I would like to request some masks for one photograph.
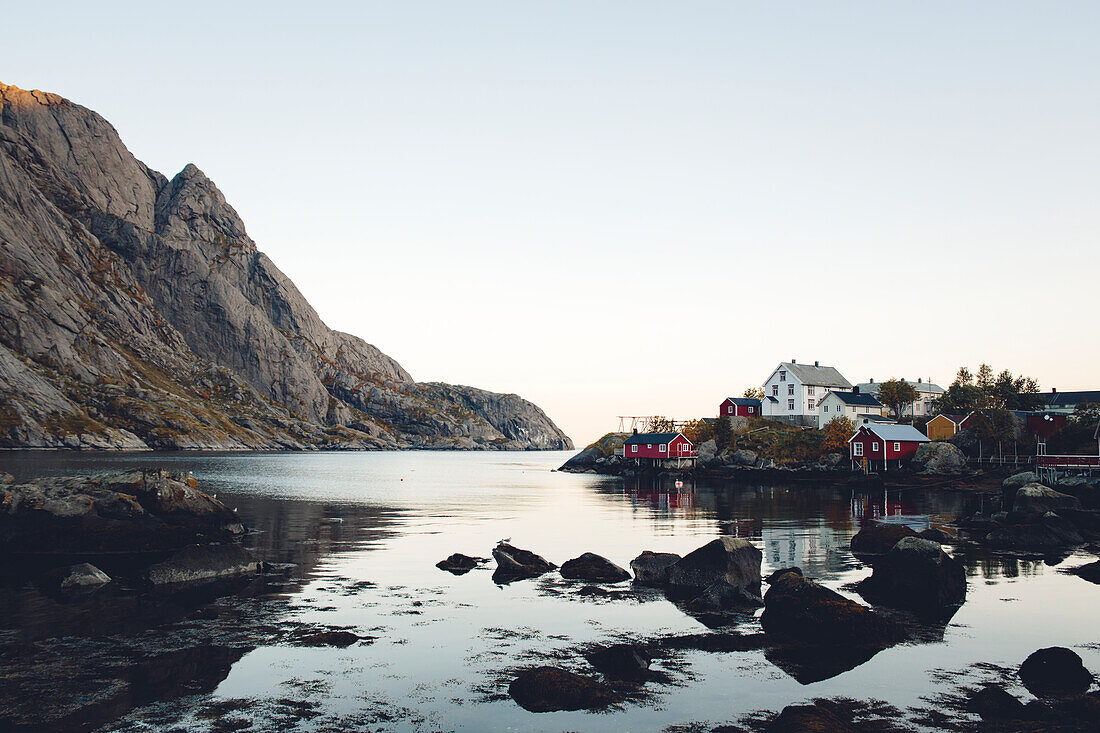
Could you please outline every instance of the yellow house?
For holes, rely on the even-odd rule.
[[[926,435],[931,440],[948,440],[960,430],[964,428],[966,422],[970,416],[952,415],[941,414],[932,418],[926,425]]]

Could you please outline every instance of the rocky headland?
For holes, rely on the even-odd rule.
[[[170,180],[131,155],[112,126],[97,113],[53,94],[0,84],[0,448],[139,449],[572,449],[571,440],[536,406],[518,397],[464,386],[416,382],[399,363],[356,336],[329,329],[287,276],[257,248],[234,209],[208,177],[190,163]]]

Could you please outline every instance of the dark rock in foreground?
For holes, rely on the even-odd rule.
[[[973,694],[967,704],[967,709],[979,715],[983,721],[1014,720],[1023,720],[1027,714],[1026,707],[1022,702],[999,686],[988,686]]]
[[[198,489],[193,478],[161,471],[133,471],[119,474],[40,478],[28,483],[8,485],[0,489],[0,554],[20,554],[87,555],[153,552],[175,549],[192,543],[229,540],[243,533],[245,528],[235,513],[215,498]]]
[[[795,705],[787,706],[766,728],[767,733],[855,733],[857,729],[848,722],[821,704],[811,704],[809,705]]]
[[[1043,551],[1082,544],[1084,539],[1072,523],[1053,513],[1048,513],[1033,521],[1004,522],[995,524],[984,538],[985,543],[993,547],[1003,549]]]
[[[98,568],[88,563],[81,563],[55,572],[52,579],[56,580],[61,591],[71,593],[76,593],[92,591],[112,582],[111,577]]]
[[[1050,647],[1038,650],[1027,657],[1020,667],[1019,675],[1026,688],[1037,696],[1054,695],[1079,695],[1085,693],[1093,683],[1093,676],[1084,666],[1080,656],[1073,651],[1063,647]]]
[[[573,580],[582,580],[592,582],[618,582],[629,579],[631,576],[629,572],[601,556],[587,552],[578,557],[568,560],[561,566],[560,573],[563,578]]]
[[[723,535],[683,557],[669,568],[669,586],[674,590],[700,592],[719,582],[732,586],[751,596],[759,596],[761,579],[760,572],[762,552],[747,540]]]
[[[213,545],[193,545],[176,552],[164,561],[150,566],[146,572],[146,579],[154,585],[172,585],[202,583],[247,575],[255,575],[259,570],[259,563],[245,550],[237,544],[217,544]]]
[[[298,637],[293,641],[297,646],[312,647],[323,647],[327,646],[345,648],[362,640],[374,640],[370,637],[362,637],[352,632],[345,630],[331,630],[306,634]]]
[[[630,562],[631,569],[634,573],[634,581],[637,585],[660,587],[669,584],[669,573],[672,566],[681,559],[680,555],[673,553],[657,553],[646,550]]]
[[[1069,572],[1095,584],[1100,584],[1100,561],[1096,561],[1073,569]]]
[[[436,564],[436,567],[456,575],[461,575],[467,573],[479,565],[488,561],[487,559],[468,556],[460,553],[455,553]]]
[[[1077,497],[1059,492],[1037,483],[1030,483],[1021,487],[1016,491],[1012,506],[1014,511],[1041,515],[1051,511],[1057,512],[1063,509],[1081,509],[1081,502]]]
[[[803,577],[800,573],[792,570],[774,579],[764,597],[765,609],[760,620],[765,632],[815,645],[884,648],[900,640],[902,632],[897,625],[869,609]]]
[[[652,660],[651,654],[645,647],[632,644],[617,644],[611,646],[598,648],[585,655],[589,662],[609,679],[625,681],[643,681],[649,677],[649,666]]]
[[[493,556],[497,563],[497,568],[492,576],[495,583],[506,583],[521,579],[532,578],[554,570],[557,566],[531,551],[514,547],[502,541],[492,551]]]
[[[576,674],[557,667],[545,666],[522,671],[509,685],[509,694],[521,707],[532,712],[547,712],[565,710],[598,709],[611,704],[614,699],[609,689],[594,679]]]
[[[963,565],[945,553],[939,544],[930,540],[910,536],[899,540],[890,551],[874,565],[873,575],[861,584],[860,593],[874,602],[918,612],[938,613],[964,602],[966,594],[966,579]]]
[[[918,534],[906,525],[898,524],[880,524],[869,525],[861,529],[853,538],[851,542],[851,550],[853,554],[862,555],[884,555],[891,550],[896,543],[903,538]]]
[[[762,598],[723,581],[719,581],[706,588],[697,596],[686,603],[686,607],[690,612],[698,614],[720,614],[732,611],[743,611],[755,609],[764,604]]]

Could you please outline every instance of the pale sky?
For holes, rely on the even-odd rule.
[[[170,177],[192,161],[218,184],[258,244],[297,284],[330,326],[360,335],[400,361],[419,380],[440,380],[520,394],[540,405],[580,445],[617,426],[617,414],[712,415],[723,397],[761,383],[780,360],[820,361],[838,367],[849,380],[930,377],[946,387],[959,365],[986,361],[1064,390],[1100,385],[1096,287],[1100,270],[1100,4],[1093,2],[521,2],[402,2],[7,3],[0,81],[61,94],[106,116],[136,156]]]

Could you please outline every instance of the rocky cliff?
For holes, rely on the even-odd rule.
[[[0,84],[0,446],[145,449],[408,448],[519,449],[569,449],[573,444],[538,407],[520,398],[461,386],[417,382],[394,360],[357,337],[329,329],[289,279],[255,246],[239,217],[211,180],[191,164],[170,180],[132,157],[110,124],[96,113],[52,94]]]

